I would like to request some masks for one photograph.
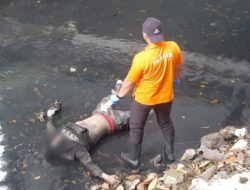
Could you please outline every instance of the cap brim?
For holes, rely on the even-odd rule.
[[[158,34],[160,35],[155,35],[149,36],[150,40],[154,43],[156,43],[164,41],[164,35],[162,34]]]

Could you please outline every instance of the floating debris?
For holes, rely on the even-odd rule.
[[[41,179],[41,176],[37,176],[32,179],[37,180]]]
[[[76,72],[78,70],[74,67],[70,67],[70,72]]]

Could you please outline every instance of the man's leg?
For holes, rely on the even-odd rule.
[[[139,159],[141,151],[141,145],[143,137],[144,132],[144,128],[145,122],[148,116],[150,109],[150,107],[139,103],[134,100],[131,107],[130,118],[130,123],[129,121],[130,127],[129,141],[130,145],[129,150],[129,153],[126,154],[124,153],[121,154],[122,159],[128,162],[134,166],[138,166],[139,162]]]
[[[161,130],[166,142],[165,149],[166,158],[170,161],[174,161],[175,160],[174,153],[174,142],[175,132],[174,128],[170,115],[172,106],[172,102],[168,102],[170,103],[165,103],[154,106],[154,108],[153,108],[156,114],[157,120],[159,127]]]

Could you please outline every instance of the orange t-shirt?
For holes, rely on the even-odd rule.
[[[146,105],[154,105],[158,104],[165,103],[172,101],[174,97],[173,87],[174,73],[174,68],[176,64],[182,64],[182,55],[181,51],[179,47],[175,42],[171,41],[167,41],[154,44],[148,46],[142,51],[135,55],[129,72],[126,78],[128,80],[135,83],[134,96],[135,100],[140,103]]]

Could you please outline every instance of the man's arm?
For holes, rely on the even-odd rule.
[[[120,183],[120,179],[117,176],[113,175],[109,175],[103,172],[103,170],[97,165],[93,162],[91,157],[89,153],[86,149],[82,149],[78,151],[77,151],[75,155],[77,159],[78,159],[83,163],[87,170],[91,172],[95,177],[98,177],[104,180],[110,184],[113,185],[119,184]]]
[[[180,76],[182,65],[183,64],[176,64],[174,70],[174,80],[180,80]]]
[[[125,79],[122,84],[122,86],[118,93],[118,97],[123,97],[127,95],[132,89],[133,91],[134,86],[134,82],[129,81],[131,80]]]

